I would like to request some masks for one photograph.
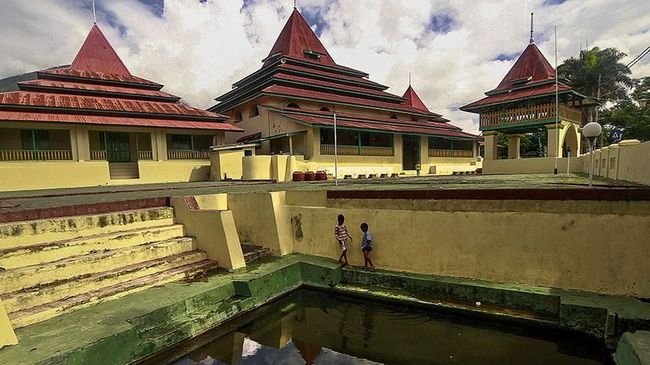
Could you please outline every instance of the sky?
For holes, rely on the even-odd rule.
[[[459,111],[458,107],[482,97],[484,92],[496,87],[528,43],[530,35],[530,13],[534,12],[535,42],[550,62],[554,63],[554,27],[557,27],[558,63],[570,57],[576,57],[585,46],[614,47],[628,55],[622,62],[629,62],[650,44],[650,1],[642,0],[297,0],[298,7],[337,63],[369,73],[371,80],[390,86],[389,92],[402,95],[408,85],[408,74],[412,73],[412,85],[428,107],[469,132],[478,132],[478,117],[474,114]],[[96,0],[97,22],[132,74],[164,84],[164,90],[182,97],[184,102],[203,108],[215,105],[214,98],[230,90],[233,83],[260,68],[293,8],[293,0]],[[92,25],[92,0],[0,0],[0,78],[71,63]],[[632,68],[633,77],[650,76],[650,54]]]

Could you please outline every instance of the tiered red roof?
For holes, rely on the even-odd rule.
[[[226,116],[206,111],[183,104],[178,97],[160,90],[163,86],[157,83],[132,75],[117,54],[97,25],[95,23],[71,65],[39,71],[19,78],[9,91],[0,92],[0,120],[135,126],[241,131],[241,129],[225,122]]]
[[[495,89],[485,93],[486,97],[466,105],[460,108],[460,110],[480,113],[483,108],[495,106],[508,103],[518,102],[526,99],[549,96],[555,93],[555,70],[537,47],[532,41],[522,53],[504,78]],[[558,92],[561,94],[571,93],[580,98],[585,98],[575,91],[568,85],[560,81],[558,84]]]
[[[410,85],[403,97],[385,91],[388,87],[369,80],[367,73],[336,64],[331,56],[299,12],[295,8],[264,62],[262,68],[256,72],[235,83],[232,90],[216,98],[220,103],[209,109],[221,113],[226,113],[243,104],[263,96],[286,97],[296,100],[304,100],[357,107],[359,113],[342,122],[349,123],[348,127],[392,131],[398,131],[393,124],[407,123],[410,128],[422,128],[417,133],[430,134],[442,130],[458,131],[458,128],[448,124],[448,120],[429,110]],[[292,119],[311,124],[328,124],[327,119],[332,117],[312,113],[309,117],[292,115]],[[390,123],[377,117],[369,118],[364,109],[380,110],[386,112],[386,121],[391,114]],[[352,120],[363,120],[363,126],[352,123]],[[475,136],[464,133],[463,138],[474,138]],[[368,126],[374,122],[376,126]]]

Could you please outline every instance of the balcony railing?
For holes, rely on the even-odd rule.
[[[106,160],[106,151],[104,150],[91,150],[91,160]]]
[[[152,160],[153,158],[152,151],[138,151],[138,160]]]
[[[168,150],[168,160],[177,160],[198,159],[209,159],[209,152],[207,151],[180,150],[179,150]]]
[[[528,107],[501,110],[480,114],[480,128],[486,128],[499,127],[511,125],[531,124],[542,121],[551,121],[555,119],[555,103],[549,103],[545,104],[540,104]],[[572,108],[560,104],[560,120],[571,121],[569,122],[580,123],[582,119],[580,109]]]
[[[0,161],[14,161],[37,160],[41,160],[45,161],[52,160],[72,160],[72,150],[0,150]]]
[[[385,147],[363,146],[342,146],[338,145],[337,148],[337,155],[349,155],[372,156],[394,156],[394,147]],[[320,151],[320,155],[334,155],[334,145],[325,144],[321,144]]]
[[[457,150],[437,149],[429,149],[428,152],[428,156],[431,157],[473,157],[473,151],[471,150]]]

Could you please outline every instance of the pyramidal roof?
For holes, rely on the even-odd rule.
[[[277,57],[282,56],[288,56],[312,62],[316,62],[327,65],[334,66],[336,64],[307,22],[295,7],[292,13],[277,39],[265,61],[265,65]]]
[[[540,81],[551,80],[555,78],[555,70],[537,47],[532,41],[521,54],[513,66],[500,83],[492,92],[504,91],[512,88],[518,86],[535,83]]]
[[[72,69],[82,71],[90,71],[109,74],[131,76],[131,74],[100,29],[96,24],[94,24],[80,49],[70,67]]]
[[[428,108],[426,106],[420,98],[410,84],[402,97],[404,100],[405,98],[405,104],[417,109],[419,109],[423,111],[429,112]]]

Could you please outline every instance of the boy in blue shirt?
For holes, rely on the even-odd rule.
[[[374,269],[374,266],[369,256],[369,255],[372,250],[372,236],[368,229],[368,223],[362,223],[360,227],[363,233],[361,244],[361,249],[363,253],[364,257],[364,268],[369,269]]]

